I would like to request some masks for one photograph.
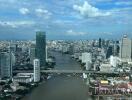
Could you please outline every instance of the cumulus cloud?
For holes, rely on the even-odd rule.
[[[35,22],[31,21],[0,21],[0,25],[3,26],[7,27],[8,26],[14,28],[16,28],[20,26],[30,26],[35,24]]]
[[[65,33],[68,35],[76,36],[79,35],[84,35],[88,33],[82,32],[76,32],[71,29],[72,30],[69,30]]]
[[[86,0],[82,6],[77,5],[73,5],[73,9],[79,12],[82,16],[87,17],[97,17],[104,16],[108,16],[112,13],[108,12],[102,11],[99,9],[91,5],[90,5]]]
[[[30,12],[28,8],[20,8],[19,11],[21,14],[25,15],[29,13]]]
[[[44,18],[47,19],[52,15],[48,10],[39,8],[37,9],[35,9],[36,15]]]

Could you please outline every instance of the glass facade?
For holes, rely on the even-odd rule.
[[[44,65],[45,67],[46,59],[46,36],[45,32],[36,32],[36,54],[35,54],[37,59],[41,60],[40,61],[40,66],[41,68],[45,68]]]

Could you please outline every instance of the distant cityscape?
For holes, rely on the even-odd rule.
[[[132,0],[0,0],[0,100],[132,100],[132,27]]]
[[[79,74],[86,85],[88,89],[87,93],[89,97],[94,100],[114,100],[116,99],[131,100],[132,86],[132,74],[131,76],[132,68],[132,40],[125,34],[119,41],[113,40],[107,40],[100,38],[97,40],[79,40],[75,41],[61,40],[46,40],[46,32],[37,31],[36,34],[36,41],[17,41],[13,40],[9,41],[0,41],[0,100],[15,100],[23,98],[27,94],[34,88],[47,81],[55,74],[62,75],[60,74]],[[80,70],[73,70],[76,72],[72,73],[67,70],[60,73],[62,69],[56,69],[56,63],[57,63],[56,56],[52,55],[53,52],[56,52],[62,55],[62,57],[67,54],[71,60],[75,60],[80,66]],[[85,73],[82,71],[87,71],[90,73]],[[59,66],[64,66],[63,64]]]

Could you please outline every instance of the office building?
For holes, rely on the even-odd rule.
[[[45,32],[36,32],[36,51],[35,52],[36,58],[40,60],[40,66],[43,70],[45,68],[46,60],[46,36]]]
[[[92,57],[91,53],[90,53],[84,52],[86,53],[82,53],[82,63],[85,63],[89,61],[90,62],[92,62]]]
[[[114,48],[113,55],[115,56],[119,56],[119,44],[117,40],[114,44]]]
[[[0,77],[3,78],[5,77],[10,78],[12,77],[12,66],[14,65],[15,61],[15,56],[11,53],[5,52],[1,52],[0,55]]]
[[[62,53],[63,53],[67,54],[69,51],[69,47],[65,45],[63,45],[62,48]]]
[[[113,67],[117,67],[118,62],[118,58],[115,56],[110,56],[110,65]]]
[[[23,83],[29,83],[33,82],[33,73],[18,73],[17,75],[12,78],[13,83],[14,82]]]
[[[91,63],[92,65],[91,61],[87,61],[86,64],[86,70],[90,70],[91,68]]]
[[[101,38],[99,38],[99,48],[103,47],[102,46]]]
[[[110,58],[111,55],[113,55],[113,48],[114,50],[113,46],[109,46],[106,53],[106,59]]]
[[[124,35],[122,39],[121,38],[120,47],[120,57],[123,62],[131,62],[132,58],[132,43],[131,39],[128,38],[127,35]]]
[[[30,58],[30,63],[33,64],[33,60],[35,59],[35,45],[31,45],[29,52]]]
[[[109,64],[101,64],[100,69],[101,72],[113,72],[114,70],[114,68]]]
[[[40,64],[39,59],[34,59],[34,82],[39,82],[40,80]]]
[[[47,52],[48,48],[46,45],[46,62],[48,58],[48,50]]]
[[[74,54],[74,45],[72,43],[69,47],[69,54],[72,55]]]

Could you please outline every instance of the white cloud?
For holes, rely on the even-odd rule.
[[[111,32],[102,32],[102,34],[107,35],[113,35],[113,33]]]
[[[68,35],[76,36],[79,35],[84,35],[88,33],[83,32],[76,32],[72,30],[69,30],[65,33]]]
[[[36,15],[44,18],[47,19],[52,15],[48,10],[39,8],[37,9],[35,9]]]
[[[114,4],[119,5],[125,5],[129,6],[132,5],[132,1],[120,1],[122,2],[117,2]]]
[[[25,8],[20,8],[19,11],[21,14],[25,15],[29,13],[30,12],[29,9]]]
[[[30,26],[35,24],[35,22],[31,21],[0,21],[0,25],[3,26],[8,26],[14,28],[16,28],[20,26]]]
[[[95,17],[104,16],[108,16],[112,13],[108,12],[102,11],[99,9],[91,5],[90,5],[86,0],[82,6],[77,5],[73,5],[73,10],[74,8],[77,12],[78,10],[80,14],[85,17]]]

